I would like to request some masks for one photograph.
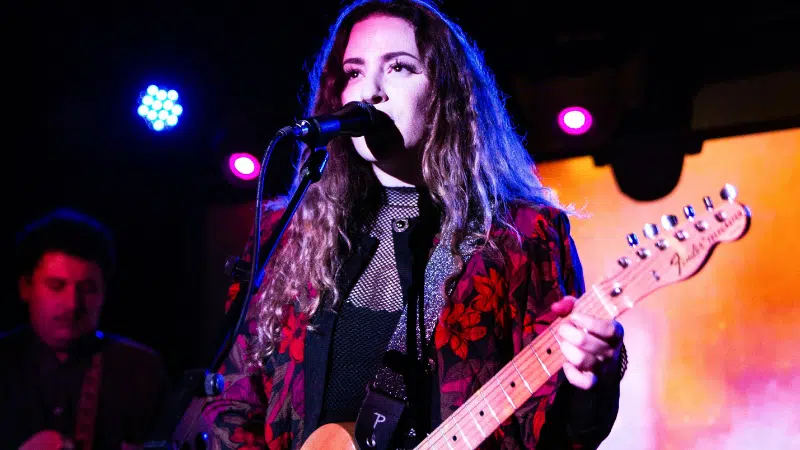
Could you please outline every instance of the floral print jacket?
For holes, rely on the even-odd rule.
[[[429,352],[438,373],[440,416],[434,419],[434,426],[451,414],[537,335],[545,330],[554,318],[549,312],[549,306],[566,295],[581,296],[585,290],[582,270],[566,214],[555,208],[516,207],[512,216],[521,236],[521,246],[514,232],[499,228],[493,234],[503,258],[491,257],[483,250],[477,250],[469,259],[440,315]],[[297,449],[319,425],[330,343],[335,313],[323,311],[312,318],[293,312],[287,318],[278,349],[268,359],[264,371],[245,362],[249,340],[256,330],[253,323],[239,336],[222,370],[226,388],[220,396],[207,400],[203,408],[203,418],[210,428],[210,448],[268,449]],[[596,448],[609,433],[617,416],[620,378],[601,379],[593,389],[584,392],[569,385],[560,370],[489,437],[479,448],[574,449]],[[264,241],[283,211],[265,211],[261,236]],[[239,286],[232,284],[228,300],[235,297]],[[306,331],[308,323],[313,323],[321,333]],[[249,243],[244,257],[249,257]]]

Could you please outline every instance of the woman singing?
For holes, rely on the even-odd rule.
[[[566,363],[507,418],[483,436],[481,448],[596,448],[609,433],[617,415],[622,366],[622,327],[618,322],[571,312],[575,299],[585,292],[581,266],[570,232],[567,209],[538,180],[534,165],[514,130],[497,86],[478,49],[452,21],[426,0],[367,1],[345,7],[336,21],[310,75],[309,116],[330,113],[352,101],[371,103],[390,124],[361,138],[335,138],[327,145],[330,160],[321,180],[311,186],[266,270],[266,276],[249,313],[248,331],[240,336],[224,368],[226,392],[207,403],[203,414],[213,426],[212,440],[218,448],[300,448],[312,433],[324,424],[344,422],[368,423],[380,441],[381,425],[369,401],[388,398],[405,406],[399,420],[391,424],[391,448],[414,446],[446,419],[558,317],[564,317],[555,332]],[[263,210],[262,242],[283,211],[272,204]],[[470,437],[440,441],[440,448],[463,448]]]

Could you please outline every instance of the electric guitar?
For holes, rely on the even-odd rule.
[[[574,310],[601,318],[614,318],[633,308],[635,304],[658,289],[690,278],[704,266],[717,244],[739,239],[748,231],[750,223],[750,209],[735,201],[736,191],[732,185],[725,185],[720,194],[724,202],[716,207],[708,196],[703,199],[705,211],[697,215],[691,206],[685,206],[683,212],[687,220],[680,224],[675,215],[664,215],[661,221],[663,234],[655,223],[644,226],[644,233],[651,243],[641,246],[634,233],[627,236],[631,249],[618,260],[613,274],[588,289],[575,305]],[[565,359],[560,350],[556,329],[559,319],[524,348],[503,368],[435,429],[420,442],[416,449],[475,449],[542,385],[563,367]],[[302,446],[301,450],[321,450],[358,449],[354,436],[354,423],[344,424],[327,424],[314,431]]]

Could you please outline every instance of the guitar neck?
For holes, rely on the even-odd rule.
[[[562,368],[565,358],[561,350],[557,328],[562,319],[559,318],[527,345],[505,366],[500,370],[460,407],[418,445],[415,449],[474,449],[522,405],[543,385]],[[634,306],[629,296],[622,296],[617,286],[607,286],[607,282],[593,286],[591,291],[582,296],[575,305],[575,311],[600,318],[614,318]],[[604,294],[604,286],[607,290],[608,294]]]

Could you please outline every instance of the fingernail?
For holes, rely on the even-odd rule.
[[[579,333],[573,326],[563,325],[559,329],[559,333],[565,340],[570,341],[575,341],[576,339],[580,339]]]
[[[586,323],[587,319],[587,317],[581,313],[572,313],[571,316],[571,320],[581,323]]]

